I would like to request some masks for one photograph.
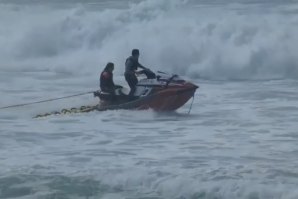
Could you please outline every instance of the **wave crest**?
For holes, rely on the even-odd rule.
[[[139,48],[141,52],[140,61],[145,65],[154,69],[190,76],[194,78],[221,79],[247,79],[298,78],[298,59],[296,54],[298,43],[298,15],[291,12],[293,6],[278,6],[262,14],[259,10],[261,5],[249,6],[245,4],[215,5],[191,4],[184,1],[147,0],[136,4],[132,4],[126,9],[114,9],[108,8],[100,11],[88,8],[82,5],[71,9],[59,9],[46,6],[34,6],[21,9],[15,6],[1,5],[0,10],[7,10],[0,15],[11,17],[13,23],[9,23],[1,16],[0,22],[10,25],[6,31],[0,31],[0,44],[6,48],[0,50],[1,70],[23,70],[31,67],[33,71],[36,66],[55,71],[63,70],[70,71],[75,74],[77,70],[86,74],[92,74],[107,62],[112,61],[116,63],[116,73],[122,74],[125,58],[129,55],[132,48]]]

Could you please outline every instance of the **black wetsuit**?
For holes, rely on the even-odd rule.
[[[130,57],[126,59],[125,66],[125,74],[124,72],[125,79],[127,82],[131,90],[130,91],[129,95],[133,95],[135,91],[136,86],[138,82],[138,80],[135,74],[135,72],[139,67],[143,69],[147,69],[139,63],[138,60],[134,59],[131,55]]]

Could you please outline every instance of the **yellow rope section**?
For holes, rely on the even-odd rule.
[[[93,111],[95,110],[96,106],[82,106],[78,108],[77,108],[63,109],[60,111],[56,111],[48,113],[43,114],[39,114],[32,118],[39,118],[46,117],[54,115],[63,115],[77,113],[83,113]]]

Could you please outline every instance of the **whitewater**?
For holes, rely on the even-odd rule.
[[[42,0],[0,0],[0,107],[78,94],[97,90],[99,75],[106,63],[111,61],[115,63],[115,82],[128,87],[123,76],[125,60],[134,48],[141,49],[140,62],[154,71],[162,71],[182,76],[200,86],[196,93],[190,114],[191,101],[174,113],[158,113],[153,111],[119,110],[51,116],[34,120],[35,115],[68,108],[99,103],[97,99],[90,94],[62,100],[0,110],[0,198],[37,199],[195,199],[298,199],[298,124],[298,55],[298,4],[294,1],[217,0],[213,1],[197,0],[182,1],[170,0],[121,1],[79,0],[50,1]]]

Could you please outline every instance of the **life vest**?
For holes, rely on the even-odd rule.
[[[109,92],[113,91],[115,86],[113,80],[113,73],[112,73],[108,71],[103,71],[100,76],[100,87],[102,91]]]

